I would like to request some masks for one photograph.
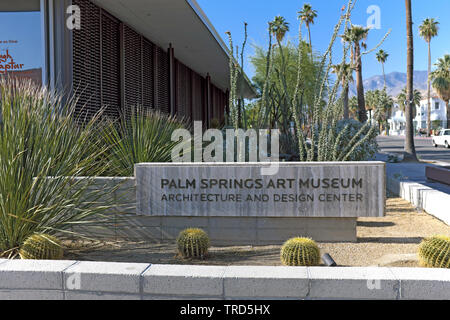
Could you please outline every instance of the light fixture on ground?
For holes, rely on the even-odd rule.
[[[330,266],[337,266],[336,262],[333,259],[328,253],[325,253],[322,257],[322,259],[325,264],[325,265]]]

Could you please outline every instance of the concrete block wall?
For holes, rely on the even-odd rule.
[[[175,239],[180,231],[188,227],[196,227],[204,229],[209,235],[213,245],[250,245],[281,244],[291,237],[302,236],[311,237],[317,241],[336,242],[341,241],[356,242],[356,218],[348,218],[344,217],[334,218],[288,217],[218,217],[150,216],[136,215],[136,182],[134,178],[96,178],[94,182],[90,188],[94,195],[98,190],[107,191],[105,197],[105,204],[112,200],[118,205],[108,213],[110,220],[98,224],[74,228],[74,231],[89,235],[97,239],[125,239],[141,241],[152,241],[157,242]]]
[[[387,190],[409,202],[418,209],[423,210],[449,225],[450,225],[450,192],[446,190],[441,190],[437,187],[432,187],[426,182],[408,180],[404,180],[400,178],[396,178],[392,176],[387,176]],[[450,188],[444,187],[449,190]]]
[[[136,300],[155,299],[325,299],[431,299],[446,300],[450,299],[450,269],[400,268],[389,268],[297,267],[241,266],[153,265],[149,264],[96,262],[62,261],[0,260],[0,299],[64,299],[69,300],[116,299]]]

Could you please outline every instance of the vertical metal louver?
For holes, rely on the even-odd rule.
[[[88,119],[99,111],[101,103],[101,76],[100,27],[100,9],[89,1],[85,0],[73,0],[73,4],[79,6],[82,12],[81,19],[82,29],[73,31],[73,88],[78,98],[75,114],[80,120]]]
[[[101,54],[102,58],[101,65],[101,97],[105,115],[114,119],[118,118],[120,114],[121,99],[120,92],[120,22],[116,19],[103,11],[101,21],[101,33],[102,37],[101,46]]]
[[[73,4],[79,6],[81,10],[81,30],[73,30],[73,86],[78,99],[76,110],[76,116],[82,120],[89,119],[104,107],[104,113],[111,118],[117,118],[122,113],[129,115],[132,109],[139,105],[146,109],[156,109],[166,113],[177,112],[178,116],[187,118],[191,120],[200,120],[207,124],[214,118],[222,121],[227,102],[226,94],[212,84],[208,88],[208,80],[198,74],[179,61],[173,59],[175,64],[169,64],[169,53],[154,44],[125,24],[88,0],[72,0]],[[169,74],[172,69],[174,74]]]
[[[169,96],[169,79],[170,81],[169,72],[169,59],[168,55],[165,51],[158,47],[156,51],[156,55],[157,63],[156,62],[157,72],[156,70],[157,77],[156,81],[157,83],[156,87],[157,103],[156,108],[161,111],[165,113],[170,113]]]
[[[142,104],[144,109],[146,110],[154,108],[154,62],[153,60],[154,56],[153,54],[154,46],[151,42],[144,38],[143,43],[143,51],[142,55],[143,59],[143,75],[142,77],[143,81],[142,86],[143,84],[143,95]]]
[[[204,85],[205,80],[199,75],[197,73],[193,73],[192,80],[192,121],[204,121],[204,117],[205,99],[204,89],[205,83]]]
[[[142,38],[139,34],[125,24],[123,33],[124,55],[124,60],[123,64],[124,68],[124,106],[123,110],[126,115],[130,115],[133,109],[138,106],[142,106],[142,52]]]
[[[192,118],[192,110],[191,79],[191,70],[179,61],[176,61],[176,106],[177,114],[180,118],[184,118],[186,121],[190,121]]]

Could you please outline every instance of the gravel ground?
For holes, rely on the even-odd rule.
[[[357,229],[358,243],[319,243],[321,254],[329,253],[339,266],[397,266],[414,267],[418,266],[416,255],[418,245],[422,238],[436,234],[450,234],[450,227],[426,213],[417,212],[409,203],[399,198],[387,198],[387,215],[383,218],[362,218],[358,219]],[[176,246],[172,243],[164,243],[156,244],[152,243],[119,241],[111,242],[77,241],[78,242],[68,241],[64,243],[67,247],[66,259],[97,261],[138,262],[160,264],[197,264],[220,265],[281,265],[279,257],[280,246],[253,246],[211,247],[209,257],[204,260],[187,260],[176,257]]]

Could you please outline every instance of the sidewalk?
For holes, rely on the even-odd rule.
[[[427,180],[425,174],[425,166],[439,166],[438,164],[420,163],[386,163],[386,187],[388,191],[412,203],[417,208],[423,210],[441,220],[450,226],[450,186],[443,184]],[[377,154],[377,160],[382,161],[387,161],[387,154]]]

